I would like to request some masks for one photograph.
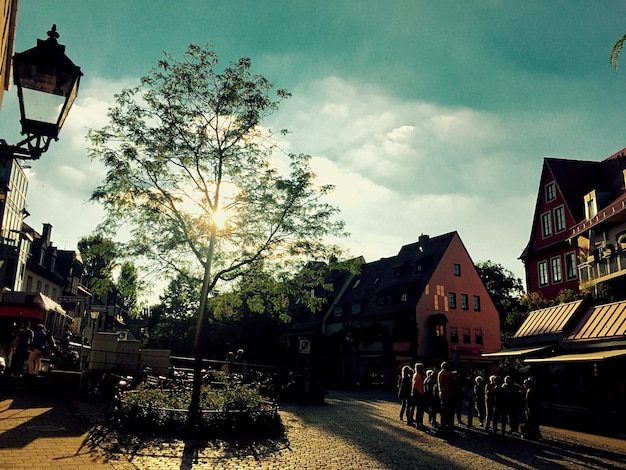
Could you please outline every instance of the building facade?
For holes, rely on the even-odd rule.
[[[335,278],[342,283],[335,285],[324,315],[308,320],[308,329],[302,328],[303,322],[294,321],[290,326],[292,341],[297,336],[299,347],[304,343],[307,347],[300,360],[307,363],[323,360],[322,370],[334,387],[395,387],[400,367],[407,363],[422,362],[428,367],[437,367],[445,360],[452,361],[459,370],[489,369],[495,362],[482,357],[483,352],[498,350],[500,346],[499,316],[458,233],[452,232],[438,237],[420,236],[417,242],[402,247],[397,255],[370,263],[362,262],[357,273]]]
[[[28,185],[28,181],[24,172],[17,160],[9,160],[0,165],[0,263],[0,279],[2,290],[15,291],[22,290],[26,264],[31,247],[32,238],[22,230],[23,219],[27,213],[25,208]]]
[[[9,89],[11,70],[11,64],[14,47],[14,41],[18,10],[18,0],[1,0],[0,5],[1,12],[0,21],[0,106],[2,103],[3,92]]]
[[[589,280],[587,267],[594,249],[599,250],[603,242],[610,239],[614,248],[617,244],[617,232],[611,230],[595,238],[595,234],[604,222],[593,219],[624,193],[624,171],[626,163],[623,157],[625,149],[600,162],[548,158],[544,160],[529,242],[520,257],[525,267],[527,292],[539,292],[547,299],[555,299],[562,290],[580,291]],[[593,235],[594,240],[589,247],[590,241],[576,240],[583,234],[587,240]],[[588,223],[592,219],[596,220],[593,227]],[[615,217],[611,223],[616,223],[620,217]]]

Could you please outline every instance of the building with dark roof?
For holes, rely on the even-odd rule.
[[[626,292],[621,286],[623,282],[613,280],[626,272],[626,253],[621,256],[619,240],[622,234],[626,234],[626,192],[625,188],[626,152],[625,148],[600,162],[547,158],[544,162],[529,241],[520,258],[525,264],[527,292],[540,292],[546,299],[555,299],[562,290],[569,289],[576,292],[582,289],[592,291],[597,296],[607,301],[626,297]]]
[[[437,237],[421,236],[417,242],[403,246],[397,255],[370,263],[362,262],[357,274],[345,274],[328,298],[328,308],[309,332],[317,337],[311,341],[314,358],[306,357],[307,361],[323,359],[323,368],[335,386],[374,386],[395,387],[400,366],[407,363],[422,362],[428,367],[437,367],[445,360],[453,361],[458,369],[467,370],[489,368],[494,360],[482,358],[482,352],[500,350],[500,334],[499,315],[458,233],[451,232]],[[304,331],[298,328],[299,339],[308,339]],[[294,321],[290,328],[297,328],[298,321]],[[321,341],[324,347],[315,347]]]

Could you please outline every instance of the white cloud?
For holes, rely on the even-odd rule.
[[[333,183],[337,188],[329,197],[329,202],[339,207],[352,238],[342,242],[353,256],[362,255],[369,261],[395,255],[403,244],[412,243],[422,232],[433,236],[457,230],[475,262],[490,259],[521,275],[524,270],[517,259],[527,240],[534,200],[534,194],[493,197],[493,186],[503,187],[511,177],[510,154],[493,148],[503,132],[495,116],[463,108],[447,108],[424,102],[399,102],[383,94],[380,90],[331,77],[314,83],[303,92],[296,93],[293,100],[272,118],[272,127],[285,127],[285,121],[293,133],[283,137],[282,147],[296,153],[303,152],[313,155],[312,166],[320,184]],[[26,221],[39,231],[43,222],[53,224],[53,240],[61,249],[74,249],[79,238],[89,234],[102,219],[103,212],[99,207],[87,202],[92,191],[105,175],[104,166],[87,158],[86,129],[102,127],[107,121],[106,112],[113,102],[113,93],[134,84],[131,79],[119,82],[96,80],[82,85],[81,93],[60,136],[47,153],[28,170],[30,183],[27,209],[33,214]]]

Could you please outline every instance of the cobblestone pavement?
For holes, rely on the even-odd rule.
[[[415,469],[591,469],[626,468],[626,440],[611,438],[547,427],[541,428],[544,438],[537,442],[524,440],[517,436],[492,436],[477,428],[469,429],[461,425],[452,437],[444,439],[432,430],[423,431],[410,427],[398,419],[399,404],[393,393],[385,392],[331,392],[323,405],[282,405],[280,414],[287,430],[283,439],[256,441],[200,441],[124,436],[101,425],[92,426],[86,433],[85,421],[101,422],[101,406],[82,401],[70,404],[54,402],[49,406],[25,407],[29,399],[0,399],[0,469],[28,468],[37,470],[42,468],[177,469]]]
[[[123,456],[120,461],[107,459],[100,450],[89,445],[86,439],[85,427],[71,412],[64,402],[47,397],[11,392],[10,394],[0,393],[0,470],[8,470],[71,469],[75,470],[122,469],[135,469]]]
[[[478,428],[469,429],[461,424],[453,437],[443,439],[433,430],[421,431],[409,426],[398,419],[399,404],[393,393],[386,392],[331,392],[324,405],[284,405],[280,413],[287,432],[284,440],[248,442],[153,440],[129,439],[119,435],[100,439],[101,451],[106,455],[113,456],[122,454],[138,469],[358,469],[506,469],[593,469],[626,468],[626,441],[552,428],[543,428],[544,439],[538,442],[524,440],[517,436],[493,436]]]

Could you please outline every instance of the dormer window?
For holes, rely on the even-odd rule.
[[[594,217],[597,213],[597,203],[596,194],[595,190],[584,196],[585,213],[586,219],[590,219]]]
[[[43,266],[45,261],[45,251],[43,248],[40,252],[39,263],[40,266]]]

